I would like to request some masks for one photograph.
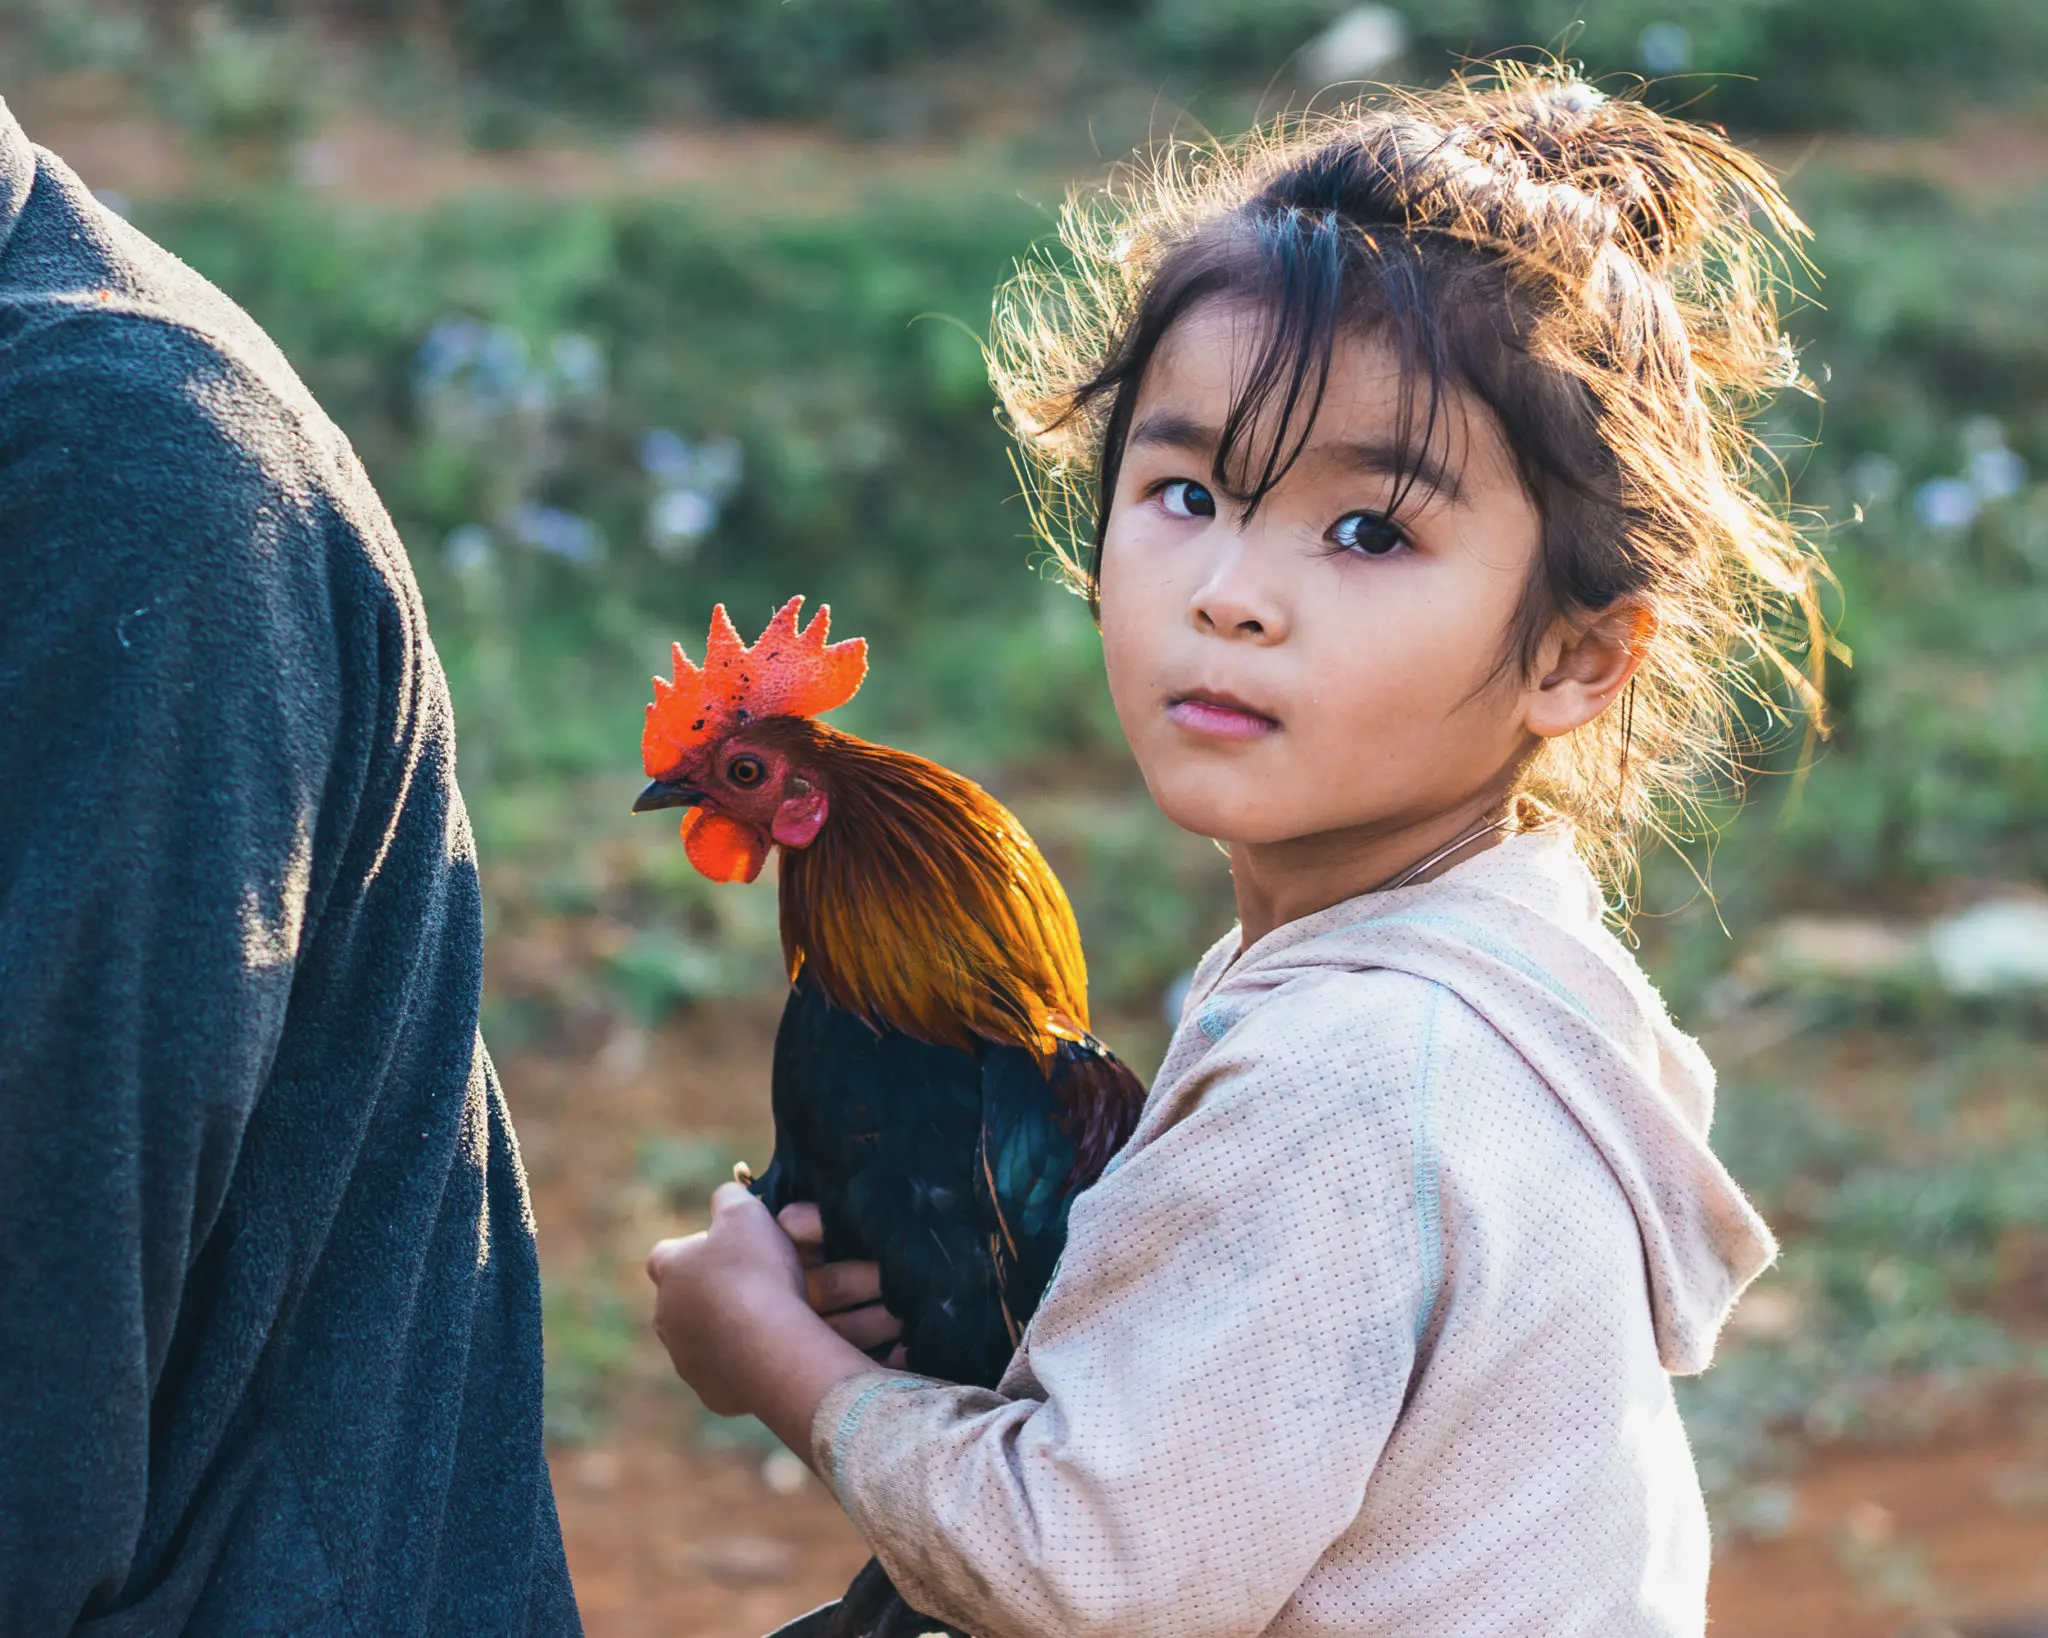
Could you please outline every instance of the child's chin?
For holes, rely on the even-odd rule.
[[[1179,828],[1229,846],[1233,841],[1250,842],[1279,839],[1291,829],[1281,816],[1266,811],[1270,803],[1269,793],[1220,786],[1218,780],[1197,778],[1184,780],[1147,780],[1151,793],[1162,813]]]

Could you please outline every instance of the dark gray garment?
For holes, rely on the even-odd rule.
[[[401,544],[353,454],[269,341],[220,293],[108,212],[0,106],[0,1635],[567,1634],[579,1631],[542,1446],[540,1305],[532,1217],[505,1106],[477,1032],[482,928],[472,838],[456,787],[450,702]]]

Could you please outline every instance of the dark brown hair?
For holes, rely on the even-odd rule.
[[[1572,817],[1594,862],[1625,874],[1642,831],[1696,810],[1701,787],[1734,767],[1730,731],[1744,693],[1819,720],[1824,644],[1817,554],[1762,491],[1773,470],[1751,431],[1757,409],[1798,374],[1776,312],[1789,256],[1805,231],[1764,166],[1716,131],[1601,92],[1566,67],[1505,64],[1431,92],[1403,93],[1275,123],[1232,145],[1171,145],[1094,196],[1070,200],[1058,235],[998,296],[991,360],[996,383],[1027,457],[1038,524],[1078,588],[1094,600],[1105,529],[1140,384],[1159,345],[1177,322],[1206,301],[1242,302],[1264,316],[1264,343],[1236,391],[1213,459],[1216,485],[1249,512],[1282,480],[1310,437],[1340,335],[1367,332],[1391,346],[1403,366],[1401,433],[1410,451],[1426,450],[1455,391],[1494,415],[1543,522],[1542,550],[1502,656],[1526,672],[1552,623],[1634,607],[1641,664],[1623,707],[1541,748],[1522,788]]]

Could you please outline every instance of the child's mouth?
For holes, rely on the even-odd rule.
[[[1197,692],[1175,697],[1169,702],[1168,715],[1179,726],[1191,732],[1210,737],[1229,739],[1253,739],[1277,731],[1280,725],[1277,720],[1226,694]]]

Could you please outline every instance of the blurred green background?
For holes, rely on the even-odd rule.
[[[1038,564],[979,356],[993,286],[1050,224],[1063,190],[1153,135],[1240,127],[1354,76],[1428,83],[1464,58],[1548,47],[1755,142],[1786,172],[1818,265],[1791,322],[1818,395],[1778,406],[1768,434],[1840,580],[1840,633],[1856,662],[1830,681],[1837,732],[1803,777],[1786,747],[1713,839],[1647,861],[1639,937],[1681,1020],[1704,1032],[1725,1071],[1718,1143],[1786,1237],[1787,1254],[1685,1405],[1725,1539],[1789,1528],[1789,1477],[1810,1445],[1911,1434],[2042,1370],[2048,1327],[2048,908],[2048,155],[2048,8],[2033,0],[1412,0],[1358,9],[1329,0],[507,0],[211,5],[0,0],[0,91],[118,207],[250,308],[354,440],[408,544],[457,701],[463,782],[480,835],[493,950],[487,1034],[502,1058],[643,1065],[723,1012],[772,1000],[777,978],[771,890],[708,889],[672,842],[627,820],[646,682],[673,636],[696,648],[715,600],[748,622],[800,591],[873,643],[872,680],[841,721],[960,766],[1011,800],[1056,861],[1081,911],[1105,1031],[1149,1067],[1164,1041],[1163,995],[1230,918],[1222,860],[1158,819],[1125,763],[1086,613]],[[550,1266],[556,1437],[598,1438],[636,1319],[616,1297],[619,1257],[569,1231]],[[725,1162],[719,1139],[650,1128],[631,1132],[634,1184],[686,1209]],[[1928,1598],[1912,1574],[1879,1565],[1897,1604]]]

